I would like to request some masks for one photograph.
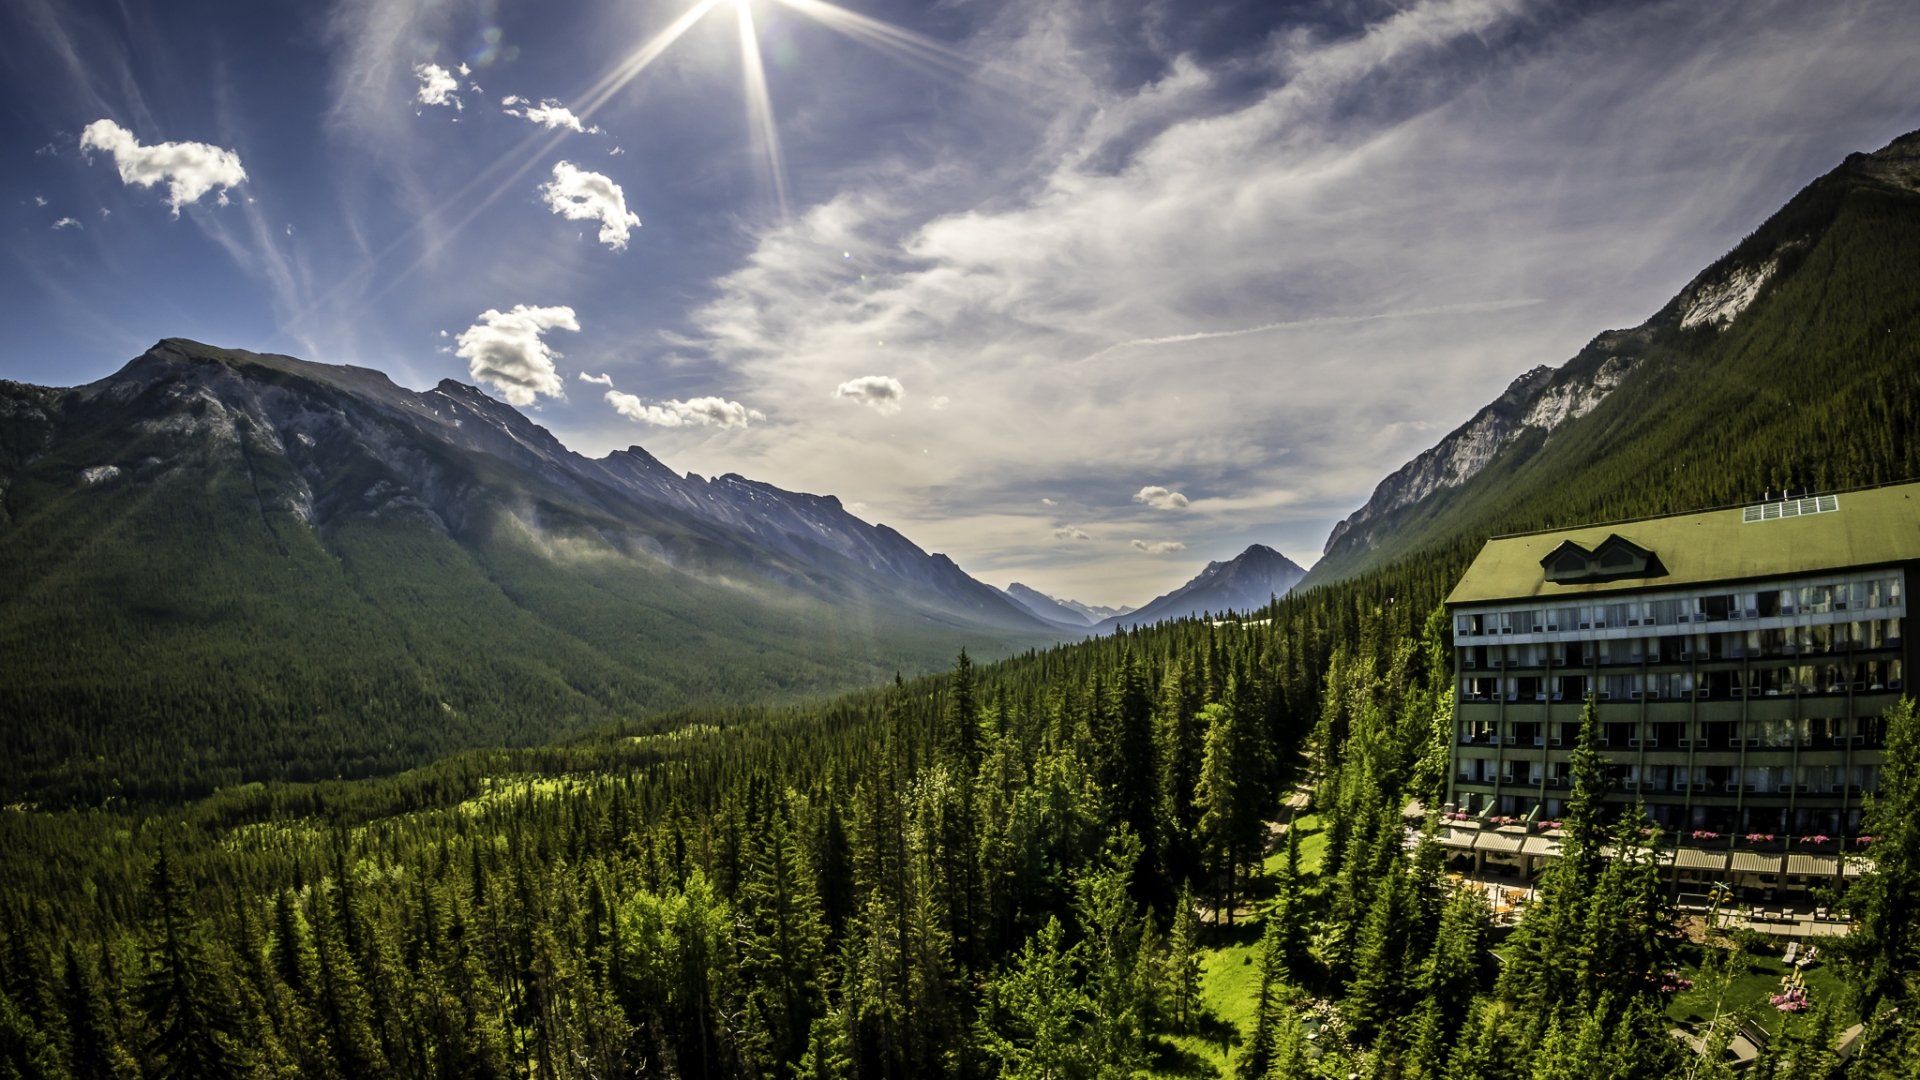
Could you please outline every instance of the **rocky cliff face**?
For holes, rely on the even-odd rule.
[[[1351,544],[1366,544],[1369,524],[1445,489],[1458,487],[1477,475],[1492,459],[1530,430],[1549,433],[1565,423],[1590,413],[1634,371],[1642,358],[1636,351],[1637,330],[1604,334],[1564,368],[1539,366],[1519,376],[1500,397],[1438,443],[1380,482],[1366,505],[1335,526],[1323,550],[1329,555]]]

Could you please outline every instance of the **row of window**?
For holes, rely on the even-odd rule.
[[[1879,715],[1806,718],[1650,722],[1606,721],[1598,724],[1598,743],[1605,750],[1641,749],[1684,750],[1794,749],[1830,750],[1856,746],[1875,749],[1885,745],[1885,719]],[[1457,724],[1458,744],[1465,746],[1503,746],[1533,748],[1571,747],[1579,733],[1574,723],[1464,720]]]
[[[1457,639],[1516,633],[1547,633],[1640,626],[1674,626],[1733,619],[1822,614],[1902,607],[1903,585],[1899,574],[1861,575],[1839,583],[1806,585],[1681,596],[1651,597],[1608,603],[1456,614],[1455,631]]]
[[[1456,650],[1463,671],[1507,667],[1576,667],[1650,663],[1668,664],[1798,656],[1819,656],[1900,648],[1904,642],[1901,617],[1835,623],[1754,629],[1740,631],[1607,639],[1496,644],[1469,644]]]
[[[1504,702],[1585,702],[1590,695],[1600,702],[1711,700],[1882,692],[1904,688],[1904,662],[1899,657],[1876,660],[1809,664],[1757,666],[1718,671],[1635,672],[1595,676],[1578,674],[1552,676],[1506,675],[1463,675],[1458,682],[1460,704]]]
[[[1680,766],[1635,764],[1610,767],[1609,784],[1617,790],[1662,794],[1753,794],[1779,796],[1793,794],[1825,795],[1870,793],[1877,790],[1880,768],[1879,764],[1784,766]],[[1567,787],[1570,783],[1568,763],[1539,761],[1509,762],[1463,759],[1456,766],[1456,780],[1462,783],[1538,787]]]

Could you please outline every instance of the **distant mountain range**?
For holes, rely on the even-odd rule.
[[[1498,399],[1380,483],[1366,504],[1334,528],[1305,585],[1327,584],[1398,563],[1461,564],[1490,534],[1753,501],[1770,489],[1832,489],[1920,476],[1920,306],[1920,131],[1871,154],[1855,154],[1805,188],[1638,327],[1601,333],[1566,364],[1524,372]]]
[[[1089,605],[1072,600],[1053,597],[1014,581],[1004,591],[1006,595],[1038,617],[1067,628],[1081,629],[1090,627],[1108,617],[1124,614],[1134,609],[1123,607],[1106,607]]]
[[[1284,595],[1306,576],[1306,571],[1272,548],[1254,543],[1238,556],[1225,562],[1211,562],[1191,581],[1133,611],[1103,619],[1094,630],[1104,634],[1118,628],[1144,625],[1208,613],[1249,613],[1265,607],[1275,598]]]
[[[986,656],[1061,638],[1059,629],[891,529],[859,520],[832,497],[794,493],[736,476],[677,475],[637,446],[594,461],[572,452],[516,410],[454,380],[417,394],[374,372],[169,339],[103,381],[68,390],[0,382],[0,617],[0,716],[36,719],[7,725],[0,791],[68,789],[111,795],[116,783],[175,792],[259,777],[357,775],[412,764],[459,746],[528,741],[693,700],[763,700],[881,681],[898,671],[943,667],[964,645]]]

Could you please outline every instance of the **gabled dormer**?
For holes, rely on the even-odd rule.
[[[1611,534],[1591,550],[1571,540],[1563,541],[1540,560],[1548,582],[1558,584],[1578,584],[1603,582],[1631,578],[1664,576],[1666,572],[1654,553],[1616,534]]]
[[[1611,534],[1594,549],[1592,561],[1597,573],[1605,579],[1652,576],[1657,563],[1653,553],[1616,534]]]
[[[1590,571],[1593,553],[1574,541],[1568,540],[1558,545],[1541,560],[1548,582],[1567,583],[1585,580]]]

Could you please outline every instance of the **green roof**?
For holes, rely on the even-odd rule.
[[[1559,598],[1816,573],[1920,560],[1920,482],[1840,493],[1835,511],[1749,522],[1741,507],[1496,538],[1487,541],[1446,601],[1449,605],[1533,598]],[[1569,539],[1591,550],[1614,534],[1654,553],[1664,575],[1567,584],[1550,583],[1540,560]]]

